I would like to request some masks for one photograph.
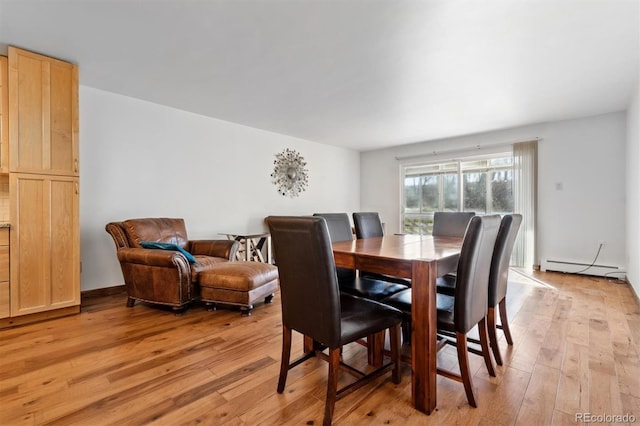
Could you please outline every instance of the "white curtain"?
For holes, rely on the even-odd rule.
[[[514,266],[531,269],[535,263],[536,255],[536,244],[535,240],[536,228],[537,192],[537,156],[538,140],[518,143],[513,145],[514,167],[514,212],[522,214],[523,219],[517,239],[514,246],[512,261]]]

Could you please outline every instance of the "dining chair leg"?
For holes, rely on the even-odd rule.
[[[456,344],[461,377],[469,405],[475,408],[477,405],[473,389],[473,386],[470,372],[468,354],[466,335],[458,332],[456,332]]]
[[[491,348],[497,365],[503,365],[499,348],[498,343],[496,331],[496,312],[495,307],[489,307],[487,314],[487,326],[489,339],[489,343]]]
[[[400,365],[400,360],[401,356],[400,352],[401,344],[401,328],[399,324],[394,326],[389,329],[390,333],[390,342],[391,358],[393,363],[392,376],[392,380],[394,384],[399,384],[401,380]]]
[[[368,363],[370,365],[374,365],[375,361],[375,352],[374,354],[375,345],[374,341],[375,335],[373,334],[368,336],[367,335],[366,342],[367,347]]]
[[[325,412],[323,421],[323,425],[327,426],[331,425],[337,396],[337,390],[340,361],[340,348],[329,349],[329,368],[326,399],[325,408]]]
[[[496,376],[489,348],[489,344],[487,330],[487,325],[486,318],[483,318],[478,324],[478,329],[480,337],[480,342],[482,350],[482,354],[489,374],[492,378]]]
[[[287,381],[287,374],[289,371],[289,362],[291,358],[291,330],[289,327],[282,325],[282,354],[280,358],[280,376],[278,379],[278,393],[284,392],[284,386]]]
[[[378,368],[383,365],[384,348],[385,336],[385,332],[383,331],[367,336],[367,342],[368,364]]]
[[[404,320],[401,327],[402,329],[402,339],[404,344],[411,344],[411,321],[409,320]]]
[[[280,372],[277,390],[278,393],[282,393],[284,390],[288,372],[289,368],[291,347],[292,339],[292,330],[289,328],[283,325],[283,338],[281,360]]]
[[[506,297],[499,302],[499,309],[501,322],[503,331],[508,344],[513,346],[513,342],[509,327],[507,314],[506,307]]]

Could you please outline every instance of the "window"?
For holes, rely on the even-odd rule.
[[[403,196],[401,216],[403,233],[430,234],[432,229],[433,215],[434,211],[473,211],[479,214],[503,214],[513,212],[513,156],[509,153],[478,159],[403,166],[402,174],[403,186],[402,192]]]

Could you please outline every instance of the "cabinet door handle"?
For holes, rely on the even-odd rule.
[[[77,173],[78,173],[79,165],[78,159],[76,159],[78,158],[74,159],[74,172]]]
[[[75,183],[75,193],[76,195],[79,194],[79,187],[78,183]]]

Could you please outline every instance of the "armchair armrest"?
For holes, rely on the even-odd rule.
[[[191,240],[189,242],[188,251],[194,255],[201,255],[224,258],[230,260],[235,260],[236,255],[239,245],[237,241],[227,240]]]
[[[134,301],[138,300],[168,305],[178,308],[195,299],[198,295],[197,289],[192,282],[192,272],[191,267],[185,256],[178,251],[137,248],[124,248],[117,251],[117,255],[122,271],[129,299],[126,306],[133,306]]]
[[[165,267],[182,269],[187,275],[190,270],[189,263],[184,255],[177,251],[160,250],[139,248],[124,248],[117,251],[118,260],[122,263],[130,263],[143,265],[153,267]]]
[[[129,247],[129,243],[121,222],[112,222],[105,225],[105,230],[111,235],[113,239],[117,249],[126,248],[124,247]]]

